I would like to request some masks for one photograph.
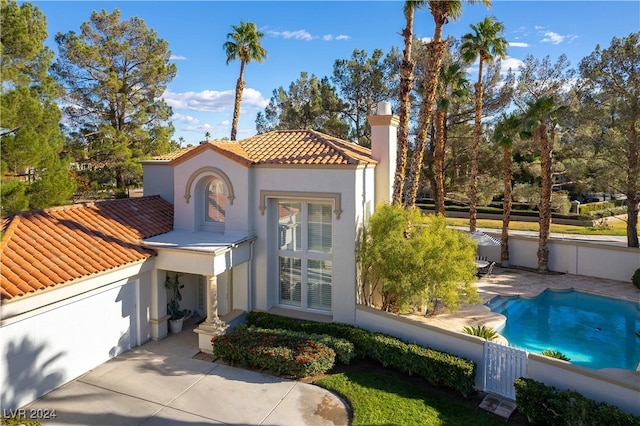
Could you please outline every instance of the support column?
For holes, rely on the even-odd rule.
[[[205,276],[206,286],[207,308],[207,315],[206,322],[210,324],[215,323],[220,321],[218,315],[218,301],[217,280],[217,276]]]
[[[150,287],[151,293],[149,320],[151,331],[151,336],[152,340],[159,340],[167,336],[168,332],[168,326],[167,321],[169,317],[166,312],[167,298],[166,290],[164,284],[165,271],[159,271],[154,269],[150,274]]]
[[[207,304],[207,315],[206,320],[197,327],[194,332],[198,333],[200,351],[207,353],[212,353],[212,347],[211,340],[213,337],[224,333],[228,327],[226,323],[219,318],[218,313],[218,301],[217,276],[206,276],[205,281]]]

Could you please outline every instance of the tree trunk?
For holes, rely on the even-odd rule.
[[[545,125],[542,124],[534,130],[534,138],[538,138],[541,149],[541,194],[539,208],[539,247],[537,252],[538,262],[538,272],[548,272],[548,241],[550,233],[551,215],[551,195],[552,191],[551,170],[553,142],[553,135],[550,139]]]
[[[640,200],[637,191],[629,192],[626,193],[627,197],[627,233],[628,247],[632,247],[639,248],[639,241],[637,233],[638,225],[638,219],[639,209],[638,204]]]
[[[470,222],[470,232],[476,232],[477,213],[476,209],[477,199],[478,166],[479,146],[481,135],[482,100],[483,94],[482,71],[482,56],[480,56],[479,67],[478,80],[475,86],[475,114],[474,135],[472,151],[470,189],[469,198],[470,204],[469,208]]]
[[[399,205],[402,203],[402,198],[405,180],[408,145],[410,113],[411,107],[410,96],[413,86],[413,76],[415,65],[415,61],[411,58],[414,14],[414,7],[409,7],[406,16],[406,27],[402,33],[404,40],[405,48],[403,52],[403,59],[400,71],[401,76],[400,89],[399,124],[397,134],[397,158],[392,199],[392,203]]]
[[[626,193],[627,197],[627,239],[628,247],[639,247],[638,232],[638,217],[640,197],[638,193],[638,183],[640,175],[638,160],[638,136],[636,122],[632,120],[632,125],[630,131],[627,181],[626,183],[627,189]]]
[[[441,40],[437,42],[435,39],[427,44],[427,57],[430,58],[427,67],[424,86],[423,99],[420,107],[419,120],[419,126],[414,153],[412,159],[408,184],[405,201],[405,206],[410,207],[415,206],[418,191],[420,184],[423,158],[427,140],[427,134],[431,121],[431,117],[435,101],[436,91],[439,77],[439,73],[443,59],[443,55],[447,42]]]
[[[233,119],[230,138],[232,142],[236,140],[238,123],[239,117],[241,100],[244,87],[245,83],[243,80],[244,67],[244,63],[245,62],[241,61],[240,70],[240,74],[236,84],[235,97],[234,110]]]
[[[501,247],[501,264],[504,268],[509,265],[509,258],[508,231],[510,220],[512,204],[511,185],[512,185],[511,166],[512,161],[511,150],[509,147],[503,147],[503,163],[504,189],[503,212],[502,224]]]
[[[445,110],[438,110],[436,113],[436,132],[434,154],[434,191],[435,213],[445,215],[444,192],[444,170],[445,148],[445,138],[446,112]]]

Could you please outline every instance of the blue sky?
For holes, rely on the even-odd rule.
[[[173,108],[174,140],[183,137],[186,143],[198,144],[208,131],[213,138],[229,137],[233,112],[234,91],[240,65],[236,60],[228,65],[222,46],[233,26],[242,21],[253,21],[265,35],[261,43],[267,51],[267,58],[262,64],[250,63],[245,69],[245,86],[238,132],[239,139],[254,135],[256,113],[264,110],[274,90],[283,85],[285,89],[305,71],[318,77],[331,76],[335,59],[349,59],[354,49],[363,49],[370,54],[377,47],[388,53],[392,46],[402,47],[401,31],[405,24],[401,1],[64,1],[31,1],[46,14],[50,38],[48,43],[57,52],[53,38],[57,32],[79,31],[81,24],[89,19],[93,10],[121,10],[123,20],[137,15],[162,38],[167,41],[178,70],[177,76],[170,84],[164,97]],[[599,44],[606,49],[614,37],[623,37],[640,30],[640,1],[544,1],[494,0],[490,10],[483,5],[463,3],[462,19],[448,23],[444,29],[444,37],[461,35],[470,32],[469,24],[475,24],[490,14],[505,24],[505,36],[510,43],[508,55],[502,66],[517,68],[520,61],[530,54],[539,59],[549,55],[553,62],[562,54],[566,54],[574,67]],[[434,26],[429,10],[419,10],[416,15],[414,33],[421,38],[431,37]]]

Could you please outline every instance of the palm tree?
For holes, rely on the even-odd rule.
[[[501,35],[504,31],[504,24],[497,21],[492,17],[486,17],[483,21],[471,26],[473,33],[465,34],[462,38],[461,52],[463,60],[467,63],[472,63],[478,58],[479,62],[478,71],[478,79],[475,85],[475,122],[471,164],[470,197],[470,231],[474,232],[476,228],[476,215],[478,168],[478,161],[479,143],[481,136],[482,102],[483,92],[483,65],[492,63],[495,57],[505,58],[508,44],[506,39]]]
[[[526,120],[525,125],[526,135],[532,137],[535,143],[540,146],[541,178],[541,188],[539,210],[539,245],[537,253],[538,261],[538,272],[548,272],[548,241],[550,232],[551,216],[552,174],[553,150],[556,135],[555,132],[559,116],[569,107],[563,106],[558,106],[552,97],[542,97],[536,101],[527,103]]]
[[[426,146],[428,130],[431,124],[431,117],[435,103],[435,98],[440,69],[442,64],[447,43],[442,37],[443,26],[451,20],[459,18],[462,13],[461,0],[428,0],[429,8],[434,20],[435,25],[433,38],[427,45],[427,56],[429,60],[426,67],[424,84],[422,90],[422,101],[419,113],[419,124],[414,153],[412,159],[409,179],[406,190],[405,206],[414,207],[420,182],[424,152]],[[488,7],[492,4],[489,0],[479,0]],[[468,3],[476,3],[478,0],[468,0]]]
[[[252,22],[246,22],[241,21],[239,26],[232,25],[233,32],[227,34],[227,41],[222,45],[227,57],[226,61],[227,65],[233,60],[237,59],[240,60],[240,73],[236,85],[234,109],[233,119],[230,137],[232,141],[236,140],[237,129],[242,95],[245,83],[243,77],[245,64],[254,60],[260,63],[266,56],[267,52],[260,44],[260,39],[265,35],[258,31],[256,24]]]
[[[403,9],[406,22],[406,26],[403,30],[402,34],[404,41],[403,59],[400,70],[401,81],[400,82],[400,92],[399,123],[397,135],[397,159],[392,200],[393,204],[401,204],[405,177],[406,173],[406,166],[408,147],[409,127],[411,104],[410,95],[413,88],[415,61],[412,57],[413,29],[415,10],[417,8],[422,8],[426,4],[426,0],[406,0]]]
[[[437,103],[435,126],[434,167],[434,175],[435,187],[434,194],[436,214],[445,214],[444,170],[445,150],[447,131],[447,124],[448,110],[453,100],[466,98],[469,93],[469,83],[466,77],[466,71],[460,63],[455,62],[441,68],[439,80],[439,99]]]
[[[508,231],[512,206],[512,150],[514,142],[522,127],[522,117],[514,113],[508,115],[503,116],[496,126],[493,138],[496,143],[503,150],[503,168],[504,190],[503,210],[501,243],[501,266],[506,267],[509,263]]]

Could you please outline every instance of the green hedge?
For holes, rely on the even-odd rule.
[[[287,337],[301,338],[315,341],[324,344],[334,350],[337,361],[343,364],[348,365],[352,359],[356,356],[354,344],[345,339],[336,337],[326,334],[319,334],[281,329],[268,329],[249,326],[250,330],[273,333]]]
[[[41,422],[35,419],[31,420],[21,416],[17,416],[11,417],[7,416],[3,416],[0,420],[0,425],[3,426],[41,426]]]
[[[616,203],[608,201],[606,202],[583,204],[580,205],[580,214],[569,213],[569,214],[552,213],[552,217],[558,219],[566,219],[580,221],[591,221],[598,218],[607,217],[626,213],[626,206],[615,206]],[[486,206],[477,206],[477,212],[480,213],[502,215],[503,211],[502,207]],[[539,217],[538,211],[528,209],[524,210],[514,209],[511,212],[512,215],[531,217]],[[450,205],[445,207],[447,211],[456,212],[469,212],[469,206]],[[436,207],[432,204],[416,204],[419,208],[429,211],[434,211]]]
[[[311,376],[329,371],[335,365],[335,352],[325,344],[314,341],[304,337],[298,337],[268,330],[258,330],[240,326],[229,333],[213,337],[212,342],[214,355],[233,365],[239,365],[267,370],[279,375],[284,375],[295,378],[299,378]]]
[[[406,343],[399,339],[385,334],[372,332],[346,324],[334,323],[325,323],[300,320],[254,311],[247,314],[246,319],[249,325],[264,328],[284,329],[319,334],[326,334],[345,339],[353,343],[357,354],[398,370],[418,375],[435,385],[444,386],[454,389],[466,396],[473,392],[476,373],[476,364],[472,361],[449,354],[414,344]]]
[[[575,391],[565,390],[560,390],[528,378],[520,378],[515,380],[516,400],[519,412],[527,416],[530,422],[537,424],[545,424],[554,425],[558,424],[575,425],[614,425],[623,426],[640,425],[640,418],[624,412],[617,407],[604,403],[592,400]]]

